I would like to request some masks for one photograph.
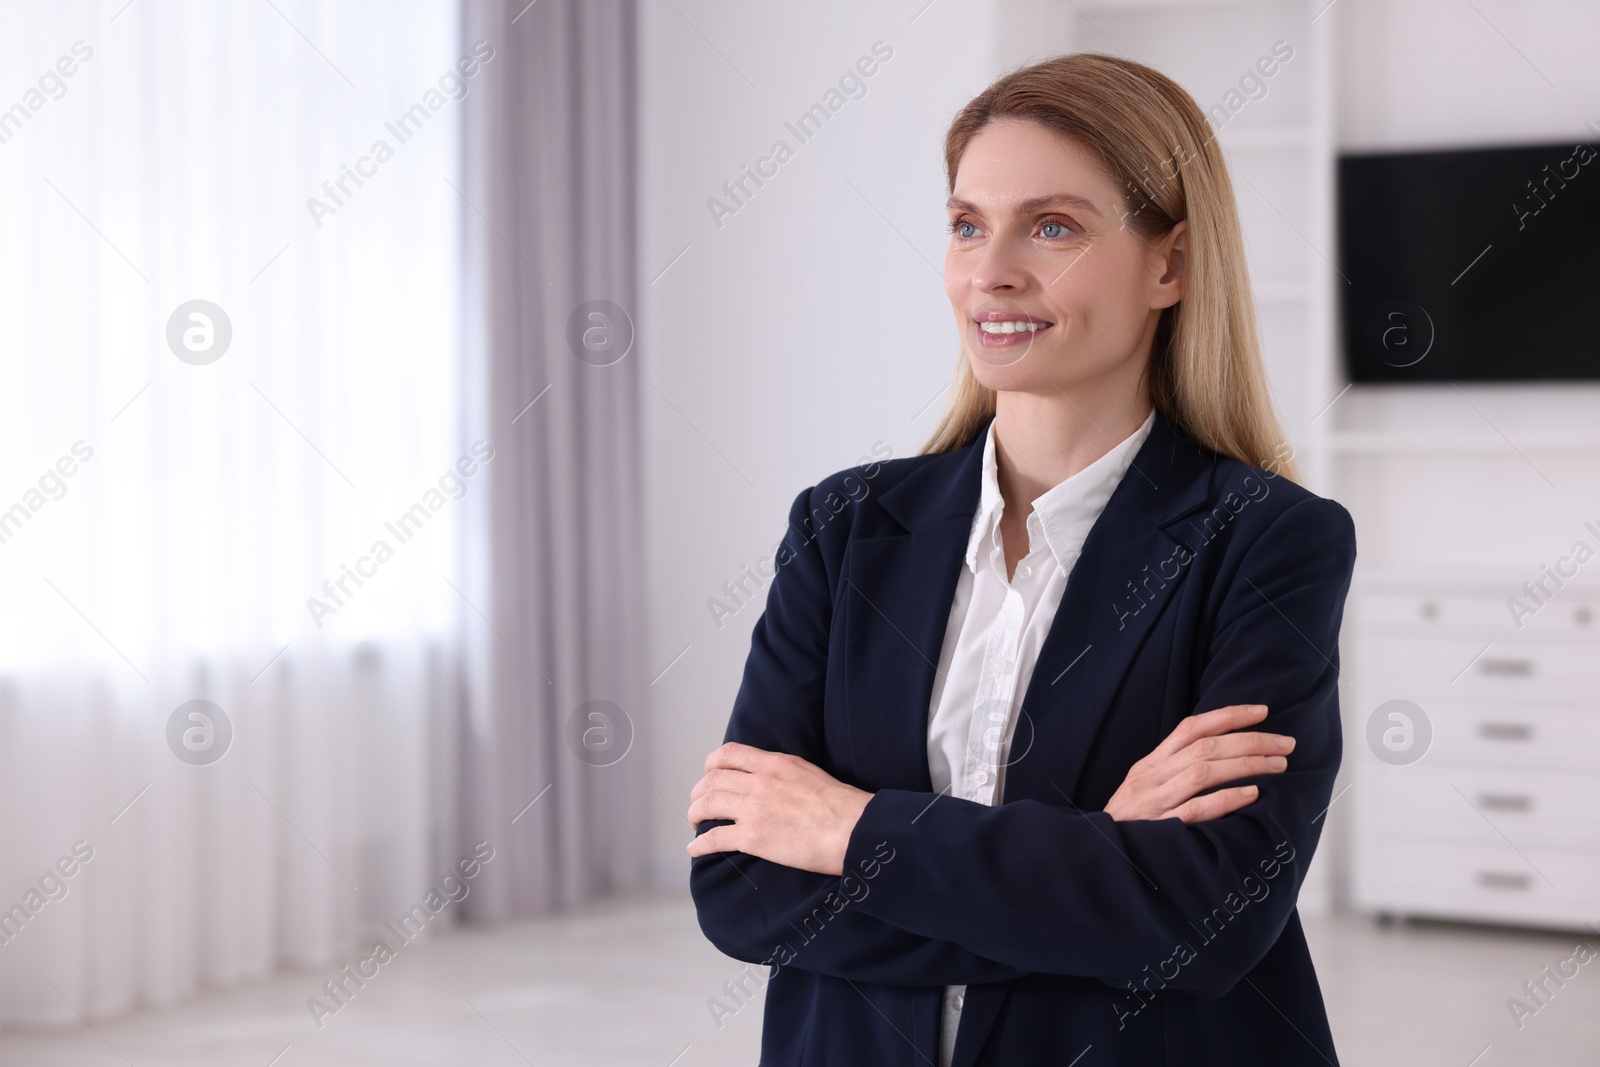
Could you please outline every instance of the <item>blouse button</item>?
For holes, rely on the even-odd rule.
[[[1018,580],[1026,580],[1031,578],[1033,572],[1030,564],[1020,563],[1016,569],[1015,576]]]
[[[973,780],[977,785],[982,786],[987,785],[990,780],[990,775],[987,769],[980,769],[976,770],[973,776]]]
[[[958,1011],[962,1009],[964,1002],[963,994],[957,993],[950,996],[950,1007]]]

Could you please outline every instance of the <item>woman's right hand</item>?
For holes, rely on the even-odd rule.
[[[1243,807],[1257,799],[1255,785],[1218,790],[1201,796],[1197,794],[1219,784],[1253,776],[1284,771],[1295,741],[1291,736],[1255,731],[1234,732],[1262,720],[1268,711],[1263,705],[1234,705],[1186,717],[1154,751],[1133,765],[1104,810],[1116,821],[1179,818],[1186,824],[1214,819]]]

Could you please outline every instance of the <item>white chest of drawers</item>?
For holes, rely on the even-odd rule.
[[[1591,931],[1600,920],[1600,588],[1549,582],[1531,598],[1522,586],[1529,576],[1478,580],[1375,574],[1360,576],[1350,604],[1348,681],[1355,698],[1346,717],[1345,760],[1353,769],[1353,898],[1357,908],[1382,914],[1417,915]],[[1369,732],[1374,711],[1398,699],[1422,709],[1415,723],[1387,715]],[[1507,601],[1514,597],[1535,611],[1514,613]],[[1392,746],[1368,736],[1393,728]],[[1408,726],[1415,747],[1405,750]]]

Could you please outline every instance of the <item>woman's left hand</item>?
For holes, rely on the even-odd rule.
[[[706,775],[693,787],[687,818],[695,829],[702,821],[730,819],[734,824],[714,827],[689,843],[688,851],[692,858],[718,852],[738,851],[796,869],[831,875],[841,875],[848,841],[872,793],[844,784],[805,759],[729,741],[710,754],[705,763]]]

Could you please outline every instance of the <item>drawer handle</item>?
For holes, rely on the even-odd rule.
[[[1533,661],[1525,659],[1484,658],[1479,661],[1480,672],[1487,675],[1502,677],[1530,677],[1533,673]]]
[[[1479,734],[1483,739],[1501,741],[1530,741],[1533,737],[1533,728],[1531,724],[1523,723],[1489,722],[1479,722]]]
[[[1533,798],[1528,795],[1484,793],[1479,795],[1479,807],[1491,810],[1521,812],[1531,811],[1533,806]]]
[[[1477,878],[1478,884],[1487,888],[1526,891],[1532,888],[1532,881],[1529,875],[1519,872],[1489,871],[1479,871]]]

